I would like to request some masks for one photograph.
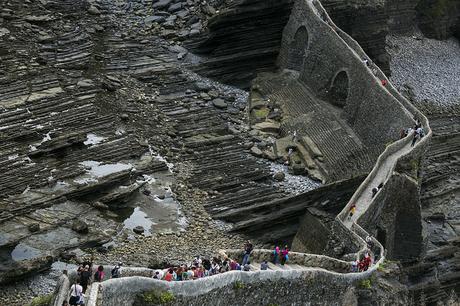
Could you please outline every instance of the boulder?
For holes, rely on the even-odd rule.
[[[285,173],[281,171],[277,172],[273,175],[273,177],[274,179],[278,181],[283,181],[285,178]]]
[[[71,227],[72,229],[73,230],[78,233],[85,234],[89,232],[88,226],[84,221],[77,219],[75,220],[74,220]]]
[[[99,201],[97,201],[92,204],[93,207],[99,210],[107,210],[109,208],[108,205],[105,204]]]
[[[172,12],[171,13],[179,11],[182,7],[182,3],[178,2],[180,3],[176,3],[169,6],[168,11],[168,12]]]
[[[93,5],[91,5],[88,9],[88,13],[89,13],[93,15],[100,15],[101,13],[98,8]]]
[[[254,128],[258,129],[263,132],[270,133],[278,134],[279,132],[280,127],[280,123],[272,121],[267,121],[259,123],[258,123],[254,125]]]
[[[258,147],[254,146],[250,149],[251,153],[252,154],[257,157],[262,157],[263,155],[262,149],[261,151]]]
[[[133,232],[137,234],[143,234],[145,230],[144,227],[140,226],[137,226],[133,228]]]
[[[36,232],[40,230],[40,226],[39,223],[33,223],[28,225],[28,230],[31,232]]]
[[[146,25],[150,25],[154,23],[163,23],[165,21],[165,17],[156,15],[153,16],[145,17],[144,22]]]
[[[77,86],[81,88],[89,88],[94,87],[94,82],[92,80],[88,79],[85,79],[81,80],[77,82]]]
[[[10,31],[8,29],[4,28],[0,28],[0,37],[10,34]]]
[[[227,104],[223,99],[219,98],[215,99],[212,102],[215,107],[221,109],[226,109],[228,105]]]
[[[169,6],[172,2],[172,0],[162,0],[158,2],[153,4],[152,7],[155,9],[163,9],[167,7],[169,7]]]

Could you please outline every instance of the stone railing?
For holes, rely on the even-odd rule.
[[[351,262],[349,262],[326,256],[322,255],[303,253],[293,252],[289,252],[289,259],[287,264],[295,264],[307,267],[320,268],[332,271],[339,273],[345,273],[350,272]],[[265,260],[269,262],[273,260],[273,250],[263,249],[256,249],[251,253],[250,257],[250,261],[260,263]],[[237,260],[241,262],[243,257],[242,250],[231,249],[233,250],[224,250],[225,254],[228,258]]]

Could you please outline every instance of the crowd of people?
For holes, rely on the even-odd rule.
[[[222,258],[219,256],[209,259],[196,256],[190,264],[184,264],[164,269],[159,269],[153,272],[152,278],[169,282],[174,281],[186,281],[198,279],[231,271],[252,271],[250,259],[253,252],[253,244],[248,240],[245,244],[241,255],[242,259],[241,263],[226,256]],[[69,301],[64,301],[62,306],[84,305],[87,290],[89,285],[93,282],[100,282],[104,280],[105,276],[104,266],[100,266],[93,268],[92,262],[86,262],[78,267],[76,280],[70,288],[70,297]],[[270,260],[273,264],[283,266],[289,261],[289,249],[287,245],[283,247],[276,245],[272,251]],[[352,272],[360,272],[365,271],[372,265],[372,259],[368,252],[362,259],[352,263]],[[119,263],[112,268],[110,275],[112,279],[121,277],[122,263]],[[260,270],[269,270],[269,260],[263,260],[260,264]],[[369,250],[373,248],[372,240],[369,236],[367,240]]]
[[[77,272],[76,279],[74,283],[70,288],[70,292],[69,293],[70,297],[69,301],[64,301],[62,305],[64,306],[73,305],[84,305],[85,301],[86,293],[89,285],[93,282],[100,282],[104,280],[105,276],[104,268],[103,266],[99,266],[93,270],[93,266],[92,262],[85,262],[77,268]],[[120,267],[118,264],[112,271],[112,278],[119,277],[118,271]]]
[[[413,131],[413,137],[412,141],[411,146],[414,146],[417,140],[418,140],[424,137],[425,136],[425,132],[420,121],[417,119],[415,119],[415,123],[413,127],[410,127],[406,129],[402,129],[400,133],[400,137],[401,139],[406,137],[412,133]]]
[[[230,271],[251,271],[251,264],[250,260],[253,250],[253,246],[251,242],[247,241],[244,246],[242,254],[242,259],[241,263],[233,259],[226,257],[213,257],[212,259],[197,257],[189,264],[183,264],[179,266],[168,268],[164,270],[156,270],[154,273],[153,278],[167,281],[182,281],[193,280],[223,273]],[[289,249],[287,245],[282,249],[276,245],[271,255],[273,264],[278,264],[285,265],[289,258]],[[268,270],[269,265],[267,260],[263,260],[260,264],[260,270]]]

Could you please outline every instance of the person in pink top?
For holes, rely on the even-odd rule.
[[[279,262],[280,253],[280,249],[279,246],[275,246],[275,248],[273,252],[273,262],[274,264],[278,264]]]
[[[284,249],[281,252],[281,265],[283,265],[288,261],[288,257],[289,251],[287,244]]]

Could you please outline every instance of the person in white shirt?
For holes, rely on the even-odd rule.
[[[78,279],[70,288],[70,297],[69,304],[72,305],[81,305],[82,303],[83,293],[83,289],[81,285],[78,283],[80,283]]]

